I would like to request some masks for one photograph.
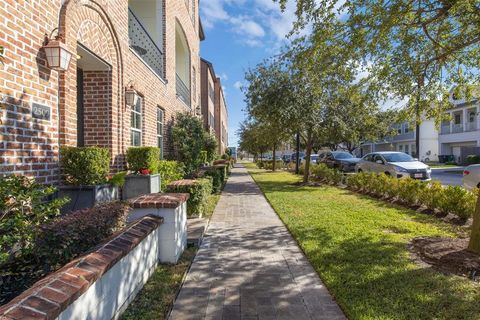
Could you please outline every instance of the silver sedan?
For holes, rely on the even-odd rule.
[[[393,177],[401,178],[408,177],[421,180],[431,180],[431,171],[430,167],[407,154],[402,152],[375,152],[366,155],[358,162],[355,168],[357,172],[367,172],[384,173]]]
[[[474,164],[476,165],[471,165],[465,168],[463,172],[463,186],[468,190],[472,190],[476,188],[480,188],[480,164]]]

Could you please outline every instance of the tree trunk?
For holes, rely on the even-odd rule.
[[[308,183],[310,174],[310,158],[313,145],[312,133],[310,129],[307,133],[307,143],[305,159],[305,168],[304,172],[303,181],[304,183]]]
[[[273,160],[272,167],[272,171],[275,172],[276,170],[276,144],[273,145],[273,150],[272,155],[273,153],[272,162]]]
[[[477,199],[476,209],[473,216],[473,221],[468,249],[470,251],[480,254],[480,195]]]

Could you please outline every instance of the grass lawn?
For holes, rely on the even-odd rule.
[[[147,282],[136,298],[121,317],[122,320],[158,320],[165,319],[168,312],[173,305],[174,300],[176,296],[177,291],[180,287],[185,273],[194,258],[197,248],[188,248],[184,252],[177,265],[159,265],[152,276]]]
[[[218,194],[213,194],[208,197],[207,208],[206,207],[205,217],[206,219],[210,219],[210,218],[213,214],[215,208],[220,198],[221,193],[216,193]]]
[[[296,239],[332,294],[350,319],[480,319],[480,285],[460,277],[441,274],[428,267],[421,267],[412,261],[406,246],[412,238],[420,236],[456,236],[466,233],[461,229],[445,223],[433,217],[335,187],[302,187],[291,185],[301,179],[291,173],[283,172],[272,173],[256,169],[253,164],[247,164],[248,169],[274,208]]]

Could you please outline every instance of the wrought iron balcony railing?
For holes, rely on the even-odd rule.
[[[164,78],[164,60],[163,53],[158,47],[144,27],[140,21],[129,7],[129,45],[141,58],[159,77]]]
[[[176,93],[179,98],[189,107],[191,108],[191,92],[190,90],[179,76],[180,75],[176,74]]]

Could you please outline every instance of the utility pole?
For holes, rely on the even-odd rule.
[[[296,158],[295,173],[298,174],[299,174],[299,169],[300,161],[299,157],[300,151],[300,135],[298,131],[296,134]]]

